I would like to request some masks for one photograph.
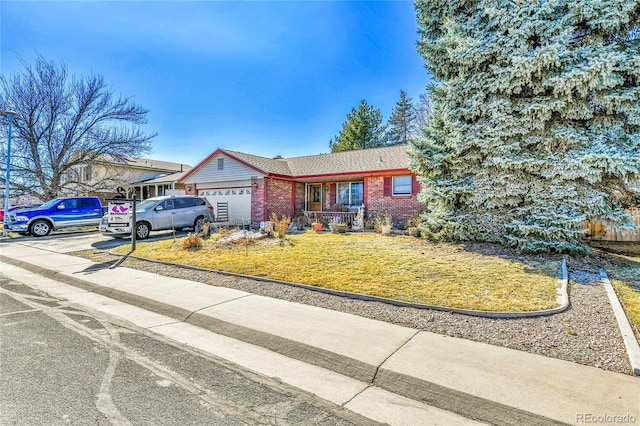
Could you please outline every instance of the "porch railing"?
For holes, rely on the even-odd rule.
[[[355,218],[357,214],[356,212],[343,212],[321,211],[304,211],[304,215],[311,223],[315,220],[322,221],[323,219],[328,223],[342,223],[346,224],[350,227],[352,227]]]

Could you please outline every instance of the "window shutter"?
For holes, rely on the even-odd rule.
[[[420,191],[420,185],[415,175],[413,176],[412,177],[412,195],[415,195],[419,193]]]
[[[330,184],[329,185],[329,205],[332,206],[336,204],[337,190],[337,185],[334,183]]]
[[[383,195],[386,196],[391,196],[392,194],[392,178],[390,177],[384,177],[383,190]]]

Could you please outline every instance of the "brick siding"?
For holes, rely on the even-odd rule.
[[[252,192],[251,193],[251,218],[252,222],[259,222],[264,221],[266,216],[265,207],[265,180],[261,178],[252,178],[251,181]]]
[[[300,182],[295,182],[295,204],[294,208],[296,209],[292,212],[291,217],[293,219],[297,217],[300,217],[304,215],[305,199],[305,184]]]
[[[278,179],[267,180],[267,188],[268,192],[267,203],[267,218],[270,218],[274,212],[280,217],[284,215],[291,217],[293,216],[292,207],[292,182]]]
[[[368,177],[365,185],[367,204],[367,216],[371,218],[377,214],[385,211],[391,214],[393,218],[393,222],[404,225],[416,213],[421,212],[424,208],[423,204],[417,200],[417,193],[410,196],[384,196],[384,177]]]

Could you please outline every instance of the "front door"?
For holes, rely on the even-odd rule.
[[[315,185],[310,185],[309,190],[309,211],[322,211],[322,184],[317,184]]]

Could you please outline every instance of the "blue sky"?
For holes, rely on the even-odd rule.
[[[145,132],[158,132],[150,158],[196,164],[219,147],[271,157],[277,155],[288,157],[329,152],[329,140],[338,133],[348,113],[363,100],[382,111],[385,121],[398,100],[401,88],[414,99],[425,91],[429,78],[422,59],[416,51],[417,29],[412,1],[262,1],[244,2],[228,1],[0,1],[0,71],[5,75],[21,70],[20,57],[29,64],[39,54],[48,60],[64,61],[71,73],[79,75],[101,74],[116,93],[131,97],[149,111]]]

